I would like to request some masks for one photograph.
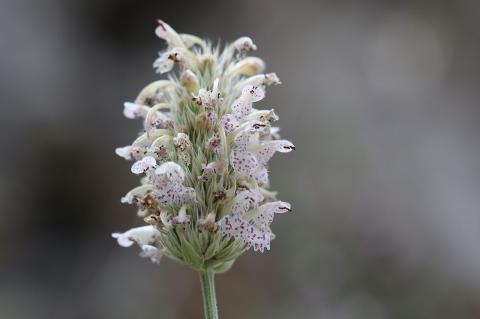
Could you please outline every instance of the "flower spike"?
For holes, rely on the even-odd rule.
[[[200,271],[224,271],[248,248],[261,252],[269,250],[274,237],[271,228],[275,215],[292,211],[290,204],[276,199],[276,193],[269,190],[268,163],[275,153],[286,153],[296,149],[292,143],[279,137],[279,129],[270,125],[279,118],[271,107],[264,110],[254,108],[254,104],[264,99],[266,89],[281,82],[275,73],[265,73],[265,63],[259,57],[246,56],[258,48],[250,37],[240,37],[223,49],[193,35],[179,33],[163,21],[159,20],[154,33],[167,44],[152,65],[158,74],[177,71],[166,79],[160,79],[146,85],[132,102],[125,102],[123,113],[128,119],[143,119],[143,131],[132,144],[115,149],[116,154],[126,160],[132,161],[131,172],[140,177],[140,184],[125,195],[120,202],[136,206],[139,215],[148,225],[112,235],[122,247],[128,247],[136,243],[141,249],[140,255],[157,264],[165,256]]]

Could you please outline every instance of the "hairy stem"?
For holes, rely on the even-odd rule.
[[[214,278],[214,272],[207,270],[199,273],[200,275],[201,286],[202,290],[203,300],[205,319],[218,319],[218,314],[216,298]]]

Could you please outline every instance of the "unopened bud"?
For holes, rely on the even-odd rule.
[[[231,69],[230,74],[233,76],[239,75],[252,76],[261,73],[265,70],[265,63],[260,58],[254,57],[247,57],[239,62]]]
[[[188,92],[193,93],[197,93],[199,88],[199,84],[197,76],[190,70],[185,70],[181,75],[180,79],[180,83],[186,88]]]

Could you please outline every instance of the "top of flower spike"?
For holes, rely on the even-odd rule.
[[[133,160],[132,173],[143,176],[140,185],[129,192],[121,201],[138,206],[139,214],[150,226],[135,228],[123,234],[113,234],[123,246],[128,246],[135,242],[143,248],[143,255],[157,262],[162,254],[198,269],[210,268],[220,272],[247,248],[262,251],[270,249],[270,242],[273,237],[270,227],[276,213],[290,212],[290,204],[276,200],[273,192],[268,191],[268,162],[276,152],[289,152],[295,148],[291,142],[278,139],[278,129],[270,125],[279,118],[273,110],[257,110],[253,104],[265,98],[265,87],[281,83],[275,73],[262,74],[266,66],[260,58],[246,56],[257,48],[250,37],[241,37],[222,50],[193,35],[179,33],[159,19],[155,34],[167,42],[167,47],[153,63],[158,73],[170,72],[178,64],[180,76],[156,81],[144,88],[133,103],[125,102],[124,114],[127,118],[144,120],[144,132],[129,145],[115,150],[117,154],[127,160]],[[204,235],[208,239],[202,247]]]
[[[155,32],[158,37],[166,41],[169,47],[185,47],[185,45],[183,41],[176,31],[172,28],[166,23],[159,19],[157,19],[158,26],[156,27]]]

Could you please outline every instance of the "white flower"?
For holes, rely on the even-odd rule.
[[[263,195],[259,192],[255,190],[245,190],[238,193],[235,198],[232,208],[232,213],[235,215],[242,216],[248,211],[252,208],[257,206],[257,204],[263,200]]]
[[[270,250],[270,241],[272,236],[271,231],[267,228],[261,228],[254,224],[251,224],[245,220],[238,216],[233,216],[229,215],[222,218],[218,224],[220,233],[227,236],[232,236],[238,240],[242,241],[246,244],[248,248],[253,247],[255,251],[264,252],[265,249]]]
[[[181,65],[185,63],[185,59],[182,52],[180,50],[176,49],[172,49],[172,50],[161,53],[159,53],[159,57],[154,61],[153,65],[157,72],[158,73],[162,74],[168,72],[173,69],[175,63],[179,63]]]
[[[270,123],[278,120],[278,116],[275,113],[273,109],[269,110],[254,110],[247,116],[247,120],[251,120],[258,121],[265,123]]]
[[[146,258],[150,258],[151,261],[156,264],[159,264],[163,255],[160,250],[156,247],[151,245],[143,245],[142,247],[141,245],[142,251],[140,254],[141,257]]]
[[[256,149],[255,156],[257,158],[258,164],[252,173],[252,176],[255,178],[259,185],[265,186],[269,186],[268,170],[267,167],[268,162],[274,154],[276,152],[286,153],[291,151],[295,149],[295,146],[291,142],[284,140],[274,140],[272,141],[267,141],[251,146],[250,149]]]
[[[281,82],[276,73],[268,73],[264,75],[265,77],[264,84],[268,86],[274,85],[278,85],[282,83]]]
[[[263,252],[265,249],[269,250],[272,236],[269,226],[272,223],[275,213],[284,213],[290,211],[291,207],[289,203],[278,201],[265,204],[255,209],[248,213],[246,211],[249,207],[247,200],[242,199],[242,200],[243,205],[238,206],[238,209],[232,209],[232,214],[223,217],[218,223],[219,231],[226,236],[232,236],[244,242],[249,247],[253,247],[255,251],[259,251]],[[246,194],[242,194],[241,198]]]
[[[258,208],[258,212],[255,217],[255,223],[258,225],[269,225],[273,222],[274,214],[279,213],[283,213],[291,211],[291,206],[289,203],[281,201],[277,201],[268,203],[262,205]]]
[[[156,165],[156,159],[151,156],[147,156],[142,159],[134,163],[131,168],[131,172],[138,175],[144,173],[151,168],[154,168]]]
[[[236,172],[241,175],[245,175],[250,176],[255,169],[256,169],[258,165],[258,161],[254,154],[247,150],[251,133],[247,131],[243,131],[235,138],[235,142],[238,146],[230,152],[230,161]]]
[[[147,151],[145,147],[140,145],[137,145],[133,146],[132,144],[132,151],[131,149],[132,158],[136,160],[139,160],[143,158],[147,153]]]
[[[141,117],[145,117],[145,116],[148,111],[148,107],[145,106],[140,104],[128,102],[124,102],[124,108],[123,112],[124,116],[130,119],[133,119]]]
[[[132,147],[133,146],[129,145],[124,147],[119,147],[115,149],[115,153],[119,156],[127,160],[132,160]]]
[[[154,194],[160,206],[181,205],[185,203],[190,203],[194,201],[196,196],[195,191],[193,188],[183,186],[182,184],[169,183],[155,189]]]
[[[113,238],[117,239],[119,245],[123,247],[129,247],[136,243],[141,247],[141,246],[154,243],[159,238],[160,233],[154,226],[148,225],[149,226],[144,226],[131,229],[123,233],[112,233]]]
[[[242,89],[247,85],[260,86],[265,86],[278,85],[282,83],[276,74],[277,73],[268,73],[266,74],[260,74],[256,75],[246,78],[235,85],[234,90],[238,91]]]
[[[234,115],[230,114],[225,114],[221,119],[222,124],[227,134],[232,132],[239,127],[239,122]]]
[[[264,165],[258,165],[257,167],[252,174],[253,178],[257,181],[258,185],[264,187],[268,187],[269,185],[269,181],[268,168]]]
[[[155,173],[156,175],[160,177],[168,180],[175,183],[182,183],[185,177],[185,174],[182,168],[177,163],[173,162],[166,162],[168,163],[164,163],[156,168]]]
[[[177,205],[181,205],[195,200],[195,190],[189,187],[185,187],[183,183],[185,176],[183,169],[177,164],[173,162],[168,162],[162,164],[156,168],[155,172],[149,176],[151,182],[153,183],[154,187],[153,193],[158,202],[158,204],[162,206]]]
[[[152,185],[142,185],[135,188],[128,192],[125,196],[121,198],[121,203],[126,203],[131,204],[135,202],[138,198],[143,197],[148,193],[152,191]]]
[[[274,140],[270,141],[261,142],[258,148],[257,153],[257,158],[261,164],[266,165],[271,158],[275,153],[275,152],[286,153],[290,152],[296,148],[290,141],[284,140]]]
[[[247,37],[241,37],[235,41],[233,45],[235,48],[239,53],[239,57],[244,57],[249,51],[258,49],[257,48],[257,47],[253,42],[251,38]]]
[[[251,85],[247,85],[242,91],[241,95],[238,99],[233,102],[232,108],[233,114],[237,120],[241,120],[252,111],[252,103],[259,101],[263,99],[265,95],[264,91],[259,87],[255,87]]]

